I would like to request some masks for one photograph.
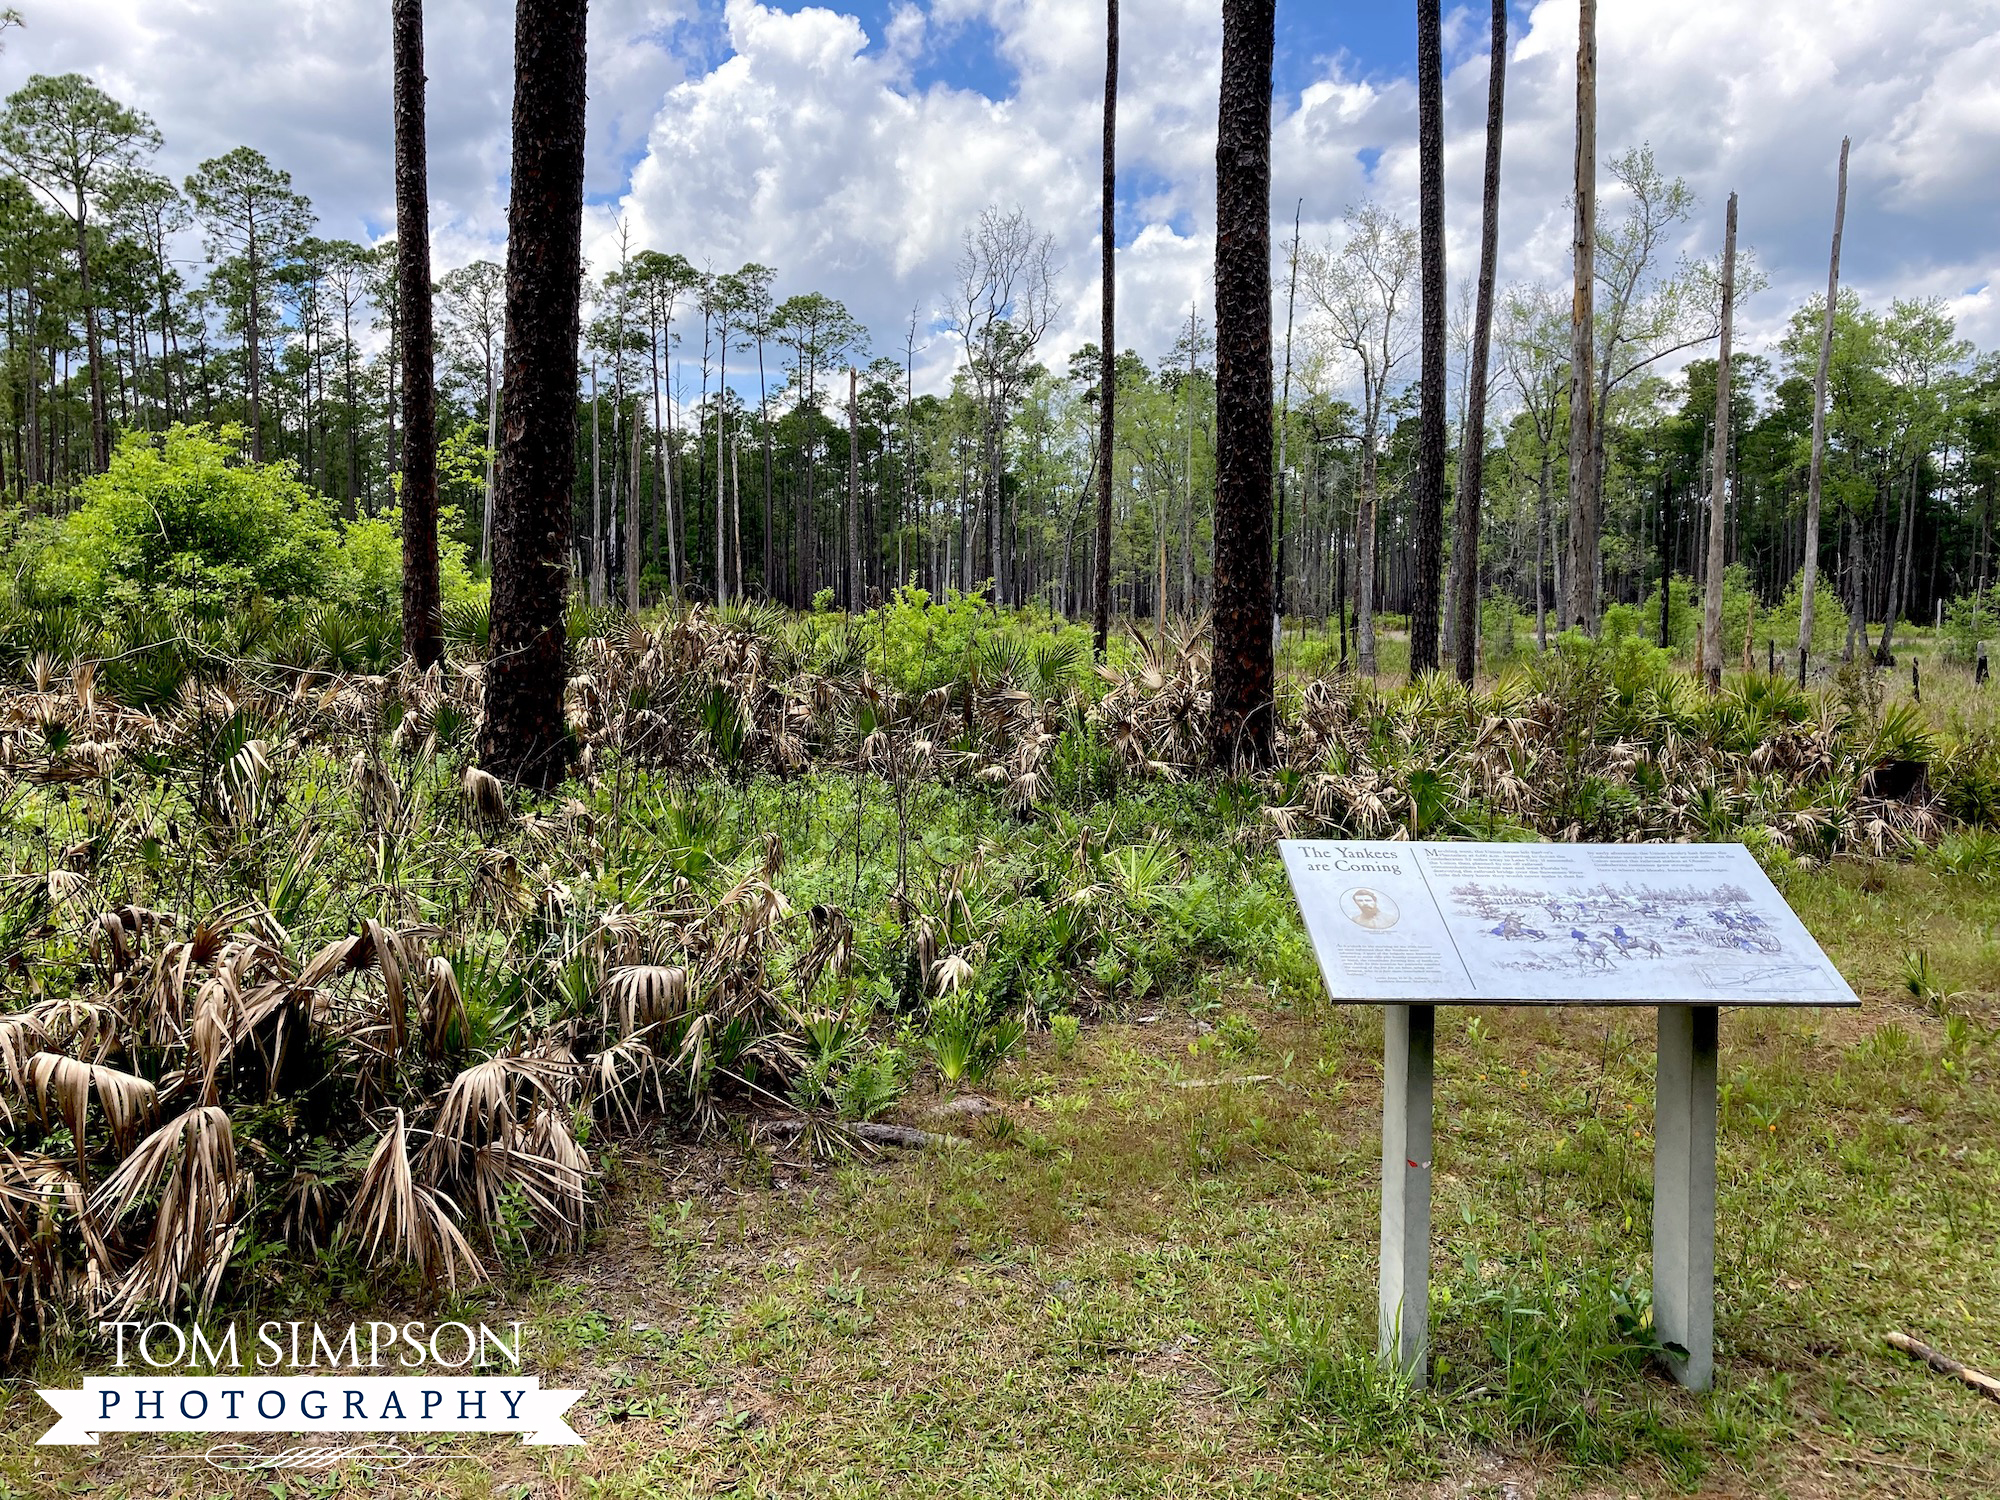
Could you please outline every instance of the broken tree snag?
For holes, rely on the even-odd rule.
[[[1889,1345],[1921,1361],[1936,1372],[1950,1376],[1992,1400],[2000,1401],[2000,1381],[1900,1332],[1890,1332],[1885,1336]]]

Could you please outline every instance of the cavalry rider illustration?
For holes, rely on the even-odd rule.
[[[1617,948],[1621,956],[1631,956],[1636,953],[1642,953],[1657,957],[1664,957],[1664,952],[1657,940],[1644,934],[1631,934],[1620,924],[1616,924],[1607,936]]]
[[[1572,928],[1569,935],[1576,944],[1578,957],[1585,967],[1597,969],[1610,969],[1614,967],[1608,955],[1607,944],[1592,938],[1578,928]]]

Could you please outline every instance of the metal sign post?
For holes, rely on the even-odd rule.
[[[1296,840],[1279,845],[1332,999],[1384,1006],[1385,1064],[1378,1353],[1418,1386],[1427,1380],[1435,1006],[1442,1003],[1654,1006],[1658,1011],[1654,1226],[1654,1325],[1673,1377],[1694,1391],[1712,1384],[1718,1028],[1720,1006],[1854,1006],[1859,1000],[1741,845],[1565,845]]]

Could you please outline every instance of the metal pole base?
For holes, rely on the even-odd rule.
[[[1435,1010],[1431,1005],[1389,1005],[1384,1007],[1385,1065],[1380,1279],[1378,1309],[1378,1357],[1421,1389],[1427,1382],[1428,1290],[1430,1240]]]
[[[1665,1363],[1675,1379],[1690,1390],[1709,1390],[1713,1377],[1714,1265],[1716,1176],[1718,1007],[1681,1005],[1659,1007],[1653,1220],[1654,1322],[1656,1336],[1671,1349]]]

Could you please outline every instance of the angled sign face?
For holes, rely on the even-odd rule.
[[[1854,1006],[1860,1001],[1742,845],[1613,845],[1311,840],[1282,840],[1280,850],[1330,994],[1335,1000],[1369,1003],[1806,1006]]]

